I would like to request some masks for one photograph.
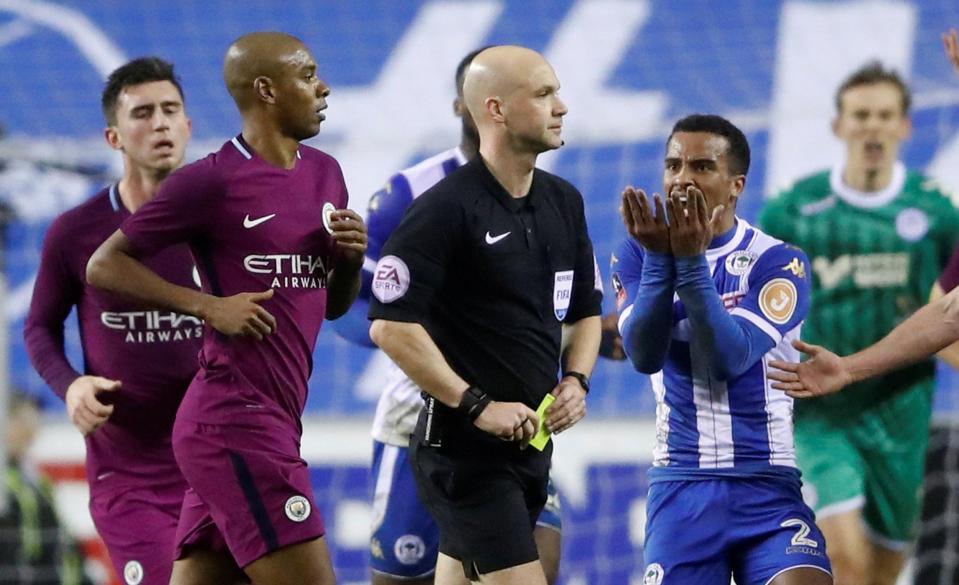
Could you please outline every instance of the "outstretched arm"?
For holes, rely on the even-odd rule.
[[[809,398],[838,392],[849,384],[877,376],[901,368],[928,357],[959,340],[959,287],[934,302],[923,307],[877,343],[861,351],[846,357],[840,357],[825,348],[800,342],[793,342],[796,348],[810,356],[810,360],[800,363],[772,361],[769,377],[776,381],[772,386],[796,398]]]

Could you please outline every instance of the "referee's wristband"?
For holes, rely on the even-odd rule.
[[[474,424],[476,420],[490,403],[492,399],[484,392],[479,388],[475,386],[470,386],[463,394],[460,403],[456,408],[456,411],[468,418]]]
[[[571,377],[577,380],[586,393],[588,394],[590,390],[590,382],[589,377],[582,373],[574,371],[567,371],[563,373],[563,378],[567,377]]]

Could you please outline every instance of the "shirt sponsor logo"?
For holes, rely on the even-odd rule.
[[[266,254],[264,255],[249,255],[244,258],[244,268],[250,273],[273,275],[271,288],[293,288],[316,289],[326,288],[328,272],[326,267],[327,263],[322,257],[305,254]]]
[[[101,323],[108,328],[120,331],[125,331],[125,343],[142,343],[172,342],[201,338],[203,331],[203,322],[197,317],[165,311],[152,310],[154,311],[107,312],[101,312]]]
[[[305,521],[310,516],[311,510],[311,505],[308,499],[300,495],[296,495],[289,498],[286,502],[284,508],[286,516],[292,521],[297,523]]]
[[[617,310],[621,310],[627,299],[627,294],[620,278],[619,273],[613,273],[612,278],[612,284],[616,297],[616,302]]]
[[[843,255],[831,260],[825,257],[817,257],[812,262],[812,268],[818,279],[820,288],[828,290],[838,286],[851,276],[856,288],[879,288],[904,286],[908,283],[910,264],[910,255],[904,251],[899,253],[885,253],[861,255]]]
[[[426,550],[425,544],[422,538],[417,535],[411,534],[406,534],[398,538],[394,545],[394,553],[397,560],[404,565],[414,565],[424,558]]]
[[[554,292],[553,296],[554,308],[554,314],[560,322],[566,317],[571,300],[571,296],[574,276],[574,271],[568,270],[566,271],[557,271],[554,276]]]
[[[751,265],[755,262],[758,257],[756,253],[749,250],[742,250],[730,254],[727,258],[725,264],[727,272],[732,275],[739,276],[745,274]]]
[[[371,287],[374,296],[382,303],[389,304],[404,296],[410,287],[410,272],[405,262],[400,257],[389,255],[382,258],[377,262]]]
[[[250,229],[266,222],[270,220],[276,216],[276,213],[271,214],[254,219],[250,218],[249,214],[246,215],[243,221],[243,225],[245,229]]]
[[[766,283],[762,288],[759,295],[759,305],[762,312],[773,323],[780,325],[787,323],[792,317],[797,305],[798,293],[796,286],[792,281],[785,278],[776,278]]]
[[[125,564],[123,572],[124,579],[127,585],[138,585],[142,582],[144,575],[142,564],[138,561],[132,559]]]
[[[921,240],[928,233],[930,226],[930,221],[928,215],[924,212],[916,208],[905,208],[897,215],[895,223],[897,232],[901,238],[909,242],[915,242]]]

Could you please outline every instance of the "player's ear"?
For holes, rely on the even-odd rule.
[[[263,76],[258,76],[253,81],[253,85],[254,91],[258,99],[266,103],[273,104],[276,102],[275,89],[272,81],[269,77]]]
[[[746,182],[746,175],[738,175],[730,182],[730,202],[735,203],[741,195],[744,190]]]
[[[454,99],[452,103],[453,109],[453,113],[458,117],[462,117],[466,109],[465,103],[462,98],[458,96]]]
[[[104,131],[104,136],[106,141],[111,148],[118,151],[122,150],[122,142],[120,138],[119,133],[115,126],[108,126]]]

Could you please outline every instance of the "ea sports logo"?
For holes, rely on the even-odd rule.
[[[143,579],[144,575],[143,567],[139,561],[131,560],[126,563],[124,567],[123,574],[126,585],[139,585]]]
[[[388,304],[404,296],[410,286],[410,272],[405,262],[397,256],[389,255],[380,259],[376,265],[371,289],[375,297],[383,303]]]
[[[286,502],[285,507],[285,514],[291,521],[298,522],[303,522],[310,516],[311,508],[310,502],[303,496],[298,495],[290,497]]]

